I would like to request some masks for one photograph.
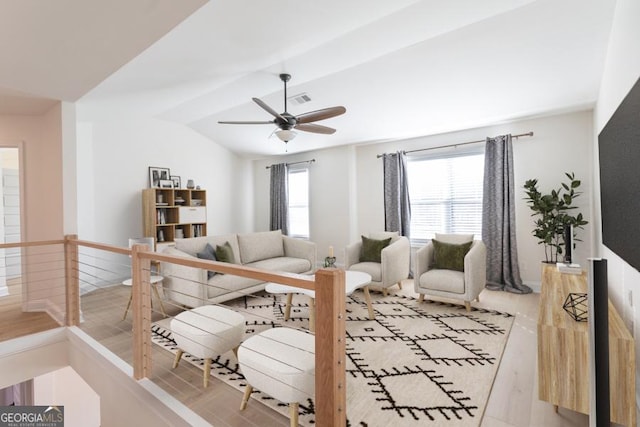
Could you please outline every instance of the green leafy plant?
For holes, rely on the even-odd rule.
[[[563,238],[565,225],[573,225],[575,231],[588,223],[580,212],[575,215],[570,214],[577,208],[572,202],[581,194],[578,190],[581,184],[580,180],[576,179],[574,173],[564,173],[569,180],[569,183],[561,183],[561,187],[554,189],[549,194],[542,194],[538,189],[538,179],[527,180],[524,185],[526,195],[525,200],[533,212],[531,216],[535,218],[535,227],[531,233],[538,239],[538,244],[544,245],[545,251],[545,262],[558,262],[558,257],[563,254],[563,249],[566,243]]]

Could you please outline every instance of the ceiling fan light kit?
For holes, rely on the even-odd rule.
[[[286,143],[292,140],[296,137],[297,133],[295,131],[283,129],[280,129],[275,132],[276,136],[282,141]]]
[[[346,109],[342,106],[331,107],[304,113],[294,116],[287,111],[287,83],[291,78],[291,74],[282,74],[278,75],[284,84],[284,113],[279,113],[258,98],[252,98],[253,101],[275,118],[270,121],[219,121],[220,124],[274,124],[279,128],[275,133],[281,141],[286,143],[294,139],[297,134],[293,129],[301,131],[322,134],[333,134],[337,130],[329,127],[312,123],[318,121],[334,117],[345,113]]]

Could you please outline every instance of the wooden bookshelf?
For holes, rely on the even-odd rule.
[[[142,191],[143,232],[145,237],[155,237],[158,245],[169,245],[181,236],[185,238],[203,236],[207,235],[206,194],[206,190],[184,189],[171,189],[149,188]]]
[[[588,322],[576,322],[563,308],[563,304],[569,293],[588,293],[587,274],[565,274],[558,272],[555,265],[543,265],[539,313],[537,329],[538,335],[538,385],[539,399],[552,403],[557,411],[558,407],[566,408],[589,415],[589,331]],[[636,426],[635,381],[635,351],[634,340],[612,303],[608,301],[609,321],[610,416],[612,422],[628,426]]]

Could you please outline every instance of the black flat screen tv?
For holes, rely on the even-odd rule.
[[[621,103],[598,136],[600,171],[600,185],[602,228],[603,244],[637,270],[640,270],[640,78]]]

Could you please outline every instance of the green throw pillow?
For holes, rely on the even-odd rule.
[[[201,259],[204,259],[213,261],[217,261],[214,248],[208,243],[207,243],[206,247],[200,252],[197,253],[197,257]],[[215,276],[216,272],[214,271],[208,271],[207,274],[207,278],[208,280]]]
[[[361,235],[362,239],[362,247],[360,255],[360,262],[372,262],[381,263],[381,251],[391,243],[391,237],[386,239],[380,240],[371,239]]]
[[[469,242],[462,244],[451,244],[438,241],[433,238],[432,243],[434,247],[434,267],[437,269],[446,269],[464,272],[464,258],[469,251],[473,242]]]
[[[231,263],[235,264],[235,259],[234,255],[233,250],[228,240],[223,246],[218,245],[216,246],[215,255],[218,261],[222,262]]]

